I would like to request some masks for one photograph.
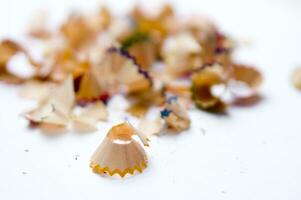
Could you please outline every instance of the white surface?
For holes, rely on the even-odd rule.
[[[256,65],[264,72],[265,80],[261,92],[265,98],[263,102],[253,108],[230,108],[228,117],[215,116],[199,111],[190,112],[193,119],[191,131],[174,136],[165,136],[153,138],[149,150],[149,166],[142,174],[121,180],[102,177],[91,172],[89,165],[89,158],[100,142],[114,120],[107,124],[101,124],[100,132],[84,135],[70,133],[55,137],[46,136],[37,131],[28,130],[26,121],[18,115],[33,105],[18,98],[16,87],[0,84],[0,199],[26,199],[30,200],[47,199],[131,199],[192,199],[217,200],[221,199],[244,200],[278,200],[282,199],[297,200],[301,198],[301,162],[300,158],[301,140],[300,113],[301,92],[296,91],[290,84],[290,76],[293,68],[301,62],[300,49],[301,45],[300,34],[301,4],[299,0],[265,1],[256,0],[242,1],[238,0],[220,1],[206,0],[208,1],[179,1],[175,2],[180,13],[203,13],[213,17],[224,30],[231,35],[240,38],[251,38],[253,43],[252,47],[239,49],[237,56],[240,60]],[[34,10],[48,7],[51,15],[61,16],[66,8],[93,8],[94,1],[70,1],[20,0],[0,0],[0,32],[2,36],[18,36]],[[116,10],[129,6],[126,1],[116,1],[109,3],[114,5]],[[202,134],[201,128],[206,129],[206,134]],[[75,160],[76,155],[80,156]]]

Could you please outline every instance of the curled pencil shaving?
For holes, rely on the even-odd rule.
[[[218,85],[225,84],[227,79],[223,70],[222,66],[217,64],[212,65],[208,66],[200,70],[195,72],[192,76],[192,97],[197,107],[204,110],[215,111],[222,111],[226,108],[226,104],[224,103],[220,97],[214,95],[212,91],[213,86]]]

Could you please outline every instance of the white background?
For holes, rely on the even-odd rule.
[[[255,65],[264,72],[265,80],[260,92],[265,98],[259,105],[249,108],[231,108],[228,116],[217,116],[198,111],[191,111],[192,125],[191,131],[173,136],[164,136],[153,138],[150,146],[147,150],[149,154],[149,166],[143,173],[126,179],[104,178],[91,172],[89,165],[90,156],[102,140],[107,130],[122,116],[115,107],[116,113],[111,113],[110,122],[101,124],[98,132],[84,135],[70,133],[59,136],[47,136],[37,131],[28,130],[26,121],[19,116],[22,111],[30,109],[33,104],[18,98],[18,87],[0,84],[0,199],[4,200],[11,199],[46,200],[61,199],[193,199],[216,200],[222,199],[245,200],[283,200],[297,200],[301,198],[301,160],[300,156],[301,144],[301,92],[291,87],[290,78],[292,71],[301,61],[301,2],[297,0],[267,1],[257,0],[235,0],[221,1],[213,0],[187,1],[174,1],[179,14],[201,13],[212,17],[225,32],[237,38],[249,38],[253,41],[251,46],[238,49],[236,56],[238,60]],[[48,11],[58,21],[71,9],[95,9],[96,1],[47,0],[0,0],[0,36],[17,38],[23,33],[28,21],[35,11],[41,8]],[[116,12],[130,7],[129,1],[114,0],[109,3]],[[204,135],[200,129],[206,130]]]

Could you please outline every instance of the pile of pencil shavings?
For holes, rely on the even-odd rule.
[[[32,127],[38,128],[46,132],[53,132],[63,129],[73,129],[80,132],[91,132],[97,129],[96,125],[100,121],[106,121],[109,111],[106,105],[114,95],[122,95],[129,103],[129,107],[124,111],[141,120],[137,128],[126,122],[112,127],[102,144],[92,157],[91,164],[92,170],[98,173],[118,174],[122,177],[129,173],[133,174],[135,170],[141,172],[147,165],[147,158],[142,146],[138,141],[147,147],[152,134],[173,132],[177,133],[190,129],[190,120],[187,110],[194,108],[213,113],[225,113],[231,105],[242,104],[259,96],[257,91],[262,81],[262,74],[253,67],[234,62],[232,56],[236,43],[230,38],[224,34],[210,21],[203,17],[188,17],[178,16],[170,5],[166,5],[156,13],[149,13],[136,6],[131,12],[124,16],[114,16],[107,8],[101,7],[97,12],[90,14],[72,13],[57,30],[50,29],[47,22],[36,23],[29,30],[29,40],[39,44],[39,57],[32,54],[34,47],[7,39],[0,42],[0,80],[7,83],[24,85],[21,91],[22,96],[37,101],[37,107],[23,114]],[[26,76],[17,74],[12,70],[20,59],[27,63],[16,67],[29,67],[32,73]],[[153,107],[159,108],[158,117],[151,121],[146,117],[149,111]]]

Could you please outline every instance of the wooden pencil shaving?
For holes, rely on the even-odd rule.
[[[142,172],[147,165],[147,157],[145,152],[142,146],[135,140],[133,138],[134,135],[137,135],[137,131],[131,125],[127,123],[123,123],[112,127],[105,138],[101,144],[92,156],[90,165],[93,171],[100,174],[107,173],[112,176],[115,174],[119,174],[122,178],[127,174],[134,174],[135,171]]]
[[[53,88],[48,97],[45,101],[41,102],[38,108],[25,114],[25,117],[29,120],[35,123],[43,123],[56,125],[61,126],[66,126],[69,122],[71,112],[75,102],[74,92],[72,78],[70,75],[62,84],[57,86],[58,87]]]
[[[211,65],[208,65],[200,69],[195,71],[192,76],[192,96],[195,103],[198,108],[212,112],[225,112],[227,107],[231,104],[233,104],[239,100],[242,99],[250,98],[257,95],[257,90],[262,81],[262,77],[259,71],[252,67],[243,65],[233,64],[229,66],[220,64],[215,64]],[[219,94],[215,94],[213,90],[215,86],[220,86],[221,84],[225,89],[223,93]],[[224,97],[228,90],[230,94],[230,100],[226,101]]]
[[[179,33],[178,35],[167,38],[164,43],[162,49],[162,55],[167,67],[169,73],[174,74],[178,76],[188,73],[194,69],[202,65],[201,54],[202,49],[200,44],[197,41],[191,34],[187,32],[188,33]]]
[[[61,126],[66,127],[72,122],[74,129],[79,132],[91,132],[96,130],[96,123],[101,120],[106,120],[108,113],[104,104],[100,101],[91,104],[84,107],[79,115],[73,114],[73,109],[75,105],[75,100],[73,84],[71,75],[64,82],[56,86],[49,90],[49,96],[47,97],[36,96],[36,93],[29,93],[28,89],[24,91],[28,97],[34,98],[41,99],[39,107],[23,115],[33,123],[45,131],[49,126],[41,126],[45,124],[56,126]],[[38,85],[41,83],[30,83],[29,89],[33,87],[41,87],[41,91],[45,90],[44,86]],[[39,95],[44,95],[42,92]]]
[[[223,84],[226,82],[226,78],[220,65],[213,65],[209,66],[206,66],[205,68],[195,72],[192,77],[192,96],[197,107],[201,109],[212,111],[218,111],[223,112],[226,107],[225,103],[218,97],[213,94],[212,91],[212,87],[216,85]]]
[[[178,98],[179,97],[174,96],[169,98],[168,98],[163,110],[161,112],[161,118],[165,121],[167,128],[168,128],[173,131],[178,132],[180,132],[189,129],[190,125],[190,119],[186,109],[185,110],[184,106],[179,103]]]

